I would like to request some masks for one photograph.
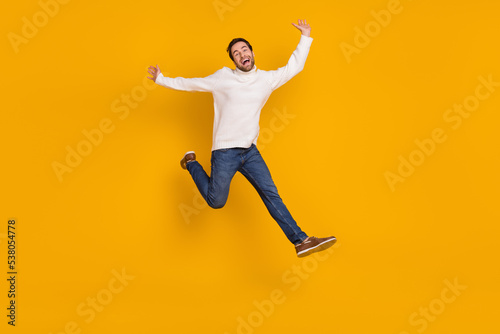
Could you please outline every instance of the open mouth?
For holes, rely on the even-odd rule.
[[[244,65],[244,66],[250,63],[250,59],[246,59],[242,61],[242,65]]]

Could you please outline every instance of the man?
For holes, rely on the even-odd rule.
[[[151,80],[160,85],[174,90],[212,92],[214,99],[214,122],[210,178],[198,162],[193,151],[187,152],[181,160],[181,167],[188,170],[201,194],[211,208],[222,208],[226,203],[232,178],[237,171],[244,175],[256,189],[271,215],[279,225],[287,237],[294,245],[298,256],[303,257],[332,246],[336,241],[335,237],[322,238],[310,237],[303,232],[294,220],[278,194],[277,189],[266,165],[256,146],[259,129],[260,112],[271,93],[300,72],[303,68],[313,39],[310,36],[311,27],[306,21],[298,20],[298,24],[292,23],[301,33],[301,38],[287,65],[274,71],[259,70],[255,65],[253,49],[249,42],[242,38],[233,39],[228,46],[227,51],[236,68],[232,69],[225,67],[204,78],[169,78],[163,76],[158,66],[148,68]]]

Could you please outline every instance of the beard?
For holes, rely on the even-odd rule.
[[[254,68],[255,62],[254,58],[252,57],[249,62],[244,66],[238,63],[236,63],[236,67],[242,71],[244,72],[248,72],[252,70]]]

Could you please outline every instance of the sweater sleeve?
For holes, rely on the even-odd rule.
[[[166,77],[161,73],[157,76],[155,83],[164,87],[176,90],[183,91],[213,92],[214,89],[218,80],[221,75],[221,70],[219,70],[213,74],[203,78],[188,78],[178,77],[174,78]]]
[[[304,68],[305,64],[313,38],[302,35],[301,34],[301,38],[296,49],[292,54],[288,62],[285,66],[278,69],[274,71],[270,71],[271,75],[271,86],[273,90],[277,89],[288,81],[300,72]]]

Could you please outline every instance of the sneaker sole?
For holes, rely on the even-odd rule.
[[[334,239],[327,240],[319,244],[314,247],[303,251],[298,253],[297,256],[300,257],[304,257],[320,251],[326,250],[327,249],[335,244],[337,240],[336,238],[332,238]]]

